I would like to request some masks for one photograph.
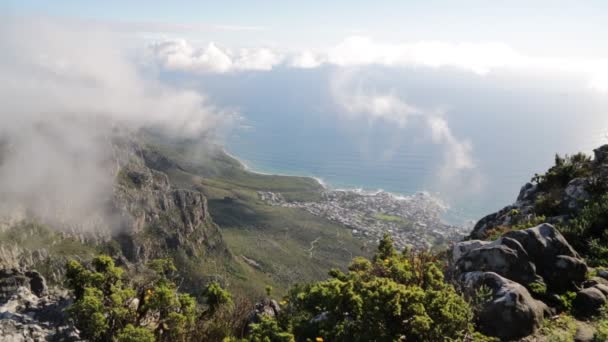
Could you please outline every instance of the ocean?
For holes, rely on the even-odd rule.
[[[389,89],[409,103],[425,108],[440,108],[454,138],[470,143],[475,168],[466,175],[452,179],[441,179],[440,171],[450,151],[445,145],[433,143],[423,119],[412,118],[403,127],[390,121],[370,120],[344,115],[331,96],[332,70],[320,68],[312,70],[287,69],[233,76],[210,76],[198,79],[199,85],[218,104],[238,110],[242,120],[224,139],[225,148],[255,171],[281,174],[315,176],[332,188],[380,189],[397,194],[408,195],[420,191],[427,191],[445,201],[451,207],[445,218],[452,223],[476,220],[513,202],[522,186],[536,173],[543,172],[552,165],[555,153],[570,154],[580,151],[591,153],[594,148],[608,142],[608,95],[591,93],[569,79],[530,81],[508,73],[482,77],[455,71],[406,70],[398,72],[379,69],[365,73],[365,82],[374,84],[373,92]]]

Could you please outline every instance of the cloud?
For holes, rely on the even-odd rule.
[[[171,134],[194,137],[207,134],[230,123],[235,113],[216,108],[201,94],[165,86],[138,65],[119,37],[100,28],[45,20],[4,19],[0,24],[0,96],[0,194],[3,206],[19,207],[32,212],[44,221],[60,222],[62,226],[95,222],[99,217],[101,208],[112,194],[112,185],[116,170],[116,151],[110,142],[117,129],[132,131],[145,127],[155,127]]]
[[[184,40],[174,40],[153,44],[151,48],[157,60],[164,68],[169,70],[188,71],[198,73],[224,73],[234,71],[243,71],[250,70],[267,71],[271,69],[282,62],[283,57],[269,49],[265,48],[247,49],[241,49],[236,53],[232,53],[226,49],[221,49],[212,42],[203,48],[195,48]]]
[[[420,110],[404,102],[392,92],[381,92],[375,89],[369,89],[363,86],[362,82],[358,81],[356,70],[343,70],[339,72],[334,73],[330,81],[330,88],[331,94],[334,100],[344,111],[349,116],[355,118],[364,118],[372,122],[380,120],[397,123],[401,127],[405,127],[410,116],[420,114]]]
[[[297,53],[291,57],[289,62],[289,66],[297,68],[301,68],[305,69],[316,68],[322,65],[325,61],[323,57],[319,54],[306,50]]]
[[[483,183],[483,178],[477,167],[473,154],[473,144],[468,140],[459,138],[454,135],[447,120],[441,111],[426,109],[407,103],[393,90],[381,90],[368,86],[368,81],[359,69],[347,68],[334,73],[330,81],[330,89],[332,97],[341,110],[349,119],[366,120],[372,124],[377,121],[383,121],[391,125],[396,125],[401,129],[407,128],[412,120],[421,125],[425,130],[416,133],[422,137],[426,133],[430,138],[431,143],[441,146],[443,150],[443,159],[436,175],[439,187],[448,193],[463,192],[475,192],[480,190]],[[385,151],[383,155],[390,155],[395,151]]]
[[[529,56],[503,43],[497,42],[473,43],[453,43],[437,41],[424,41],[401,43],[380,42],[366,36],[350,36],[336,45],[314,52],[308,49],[287,53],[268,48],[239,49],[235,52],[220,48],[212,42],[201,48],[196,48],[184,40],[172,40],[154,44],[152,48],[159,63],[167,69],[203,73],[220,73],[251,70],[268,71],[280,65],[296,68],[312,69],[325,65],[341,67],[361,67],[375,65],[400,68],[411,67],[438,68],[453,68],[474,73],[481,76],[504,70],[528,73],[555,73],[580,75],[586,79],[586,86],[590,89],[608,93],[608,59],[591,59]]]

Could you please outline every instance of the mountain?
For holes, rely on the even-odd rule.
[[[108,253],[132,270],[155,258],[168,257],[174,260],[184,279],[182,286],[195,293],[200,292],[201,285],[213,279],[221,281],[224,285],[244,292],[262,294],[265,286],[270,285],[281,291],[298,282],[320,279],[332,268],[343,268],[353,255],[365,254],[363,241],[355,238],[346,227],[296,209],[268,207],[258,198],[257,191],[276,191],[286,195],[303,196],[320,192],[324,188],[313,178],[263,175],[247,171],[243,165],[216,146],[196,140],[176,140],[158,133],[140,132],[136,134],[116,134],[109,142],[113,157],[105,163],[114,180],[109,198],[104,204],[100,214],[74,224],[60,225],[61,217],[50,222],[39,219],[25,210],[14,211],[2,219],[0,234],[0,264],[1,268],[38,269],[51,282],[61,282],[65,262],[70,258],[89,260],[98,253]]]
[[[18,340],[54,339],[73,340],[80,338],[73,319],[82,327],[87,318],[70,316],[68,308],[75,306],[73,294],[65,290],[96,284],[74,284],[75,270],[114,281],[109,294],[133,283],[142,286],[127,307],[137,306],[145,327],[163,326],[154,315],[145,315],[147,297],[167,286],[166,270],[175,268],[173,291],[188,292],[203,302],[202,316],[206,337],[219,340],[242,325],[239,336],[282,336],[286,341],[295,336],[361,336],[351,321],[369,322],[371,330],[384,336],[409,336],[415,339],[446,334],[466,340],[549,341],[560,338],[590,341],[608,337],[608,315],[605,310],[608,300],[608,240],[608,145],[595,149],[593,158],[582,154],[555,158],[555,165],[523,186],[515,203],[481,219],[465,239],[457,228],[437,222],[437,206],[426,196],[397,199],[383,193],[331,192],[312,178],[258,174],[250,171],[214,144],[201,144],[201,140],[175,139],[150,131],[130,135],[118,134],[108,141],[112,153],[104,168],[112,177],[111,196],[104,200],[102,210],[80,222],[61,225],[61,212],[51,221],[25,208],[4,214],[0,226],[0,333]],[[401,331],[410,324],[404,315],[415,308],[416,319],[436,321],[403,335]],[[226,324],[226,331],[211,333],[209,324]],[[231,306],[212,315],[209,310],[217,310],[216,300]],[[239,301],[233,303],[218,286],[226,287]],[[396,248],[389,237],[377,238],[383,230],[393,232]],[[403,302],[389,312],[383,307],[393,305],[397,295]],[[420,251],[433,242],[434,254]],[[370,307],[355,316],[359,304]],[[370,245],[380,244],[372,259]],[[114,274],[119,274],[125,269],[124,283]],[[94,267],[98,273],[87,273],[86,267]],[[388,291],[386,299],[374,291]],[[270,299],[285,296],[281,304]],[[66,274],[69,261],[73,270]]]

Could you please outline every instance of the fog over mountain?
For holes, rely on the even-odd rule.
[[[115,134],[131,134],[141,128],[159,129],[171,135],[193,137],[202,135],[226,125],[235,117],[235,112],[215,107],[201,92],[180,90],[161,84],[153,73],[145,73],[142,64],[137,62],[133,50],[125,45],[125,39],[116,33],[98,26],[39,18],[3,18],[0,28],[0,93],[0,135],[2,139],[2,162],[0,166],[0,191],[5,212],[14,214],[16,208],[32,212],[41,219],[53,221],[58,219],[65,224],[77,224],[82,221],[99,220],[104,204],[112,193],[112,184],[117,171],[111,141]]]

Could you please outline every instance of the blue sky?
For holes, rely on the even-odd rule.
[[[597,44],[608,34],[608,26],[604,23],[608,15],[608,1],[566,1],[562,0],[530,1],[375,1],[326,1],[314,0],[297,2],[272,0],[250,1],[229,0],[225,1],[208,1],[186,0],[176,1],[142,0],[124,1],[10,0],[4,6],[15,12],[111,21],[180,24],[186,23],[238,27],[256,27],[261,29],[256,31],[204,32],[189,32],[188,37],[212,40],[222,40],[229,44],[245,45],[253,43],[275,44],[286,47],[299,47],[332,44],[353,33],[362,33],[392,41],[415,40],[436,40],[454,42],[500,41],[531,54],[548,54],[566,56],[608,56],[607,44]]]

